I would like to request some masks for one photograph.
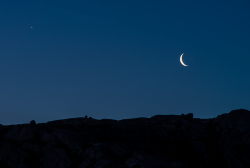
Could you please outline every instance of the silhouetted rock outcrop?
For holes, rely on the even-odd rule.
[[[201,119],[193,118],[193,114],[181,115],[160,115],[149,118],[142,118],[119,120],[120,121],[108,119],[98,120],[88,117],[60,120],[39,124],[32,120],[29,124],[6,126],[0,125],[0,168],[209,168],[213,167],[224,168],[250,168],[250,111],[244,110],[235,110],[229,113],[221,115],[213,119]]]

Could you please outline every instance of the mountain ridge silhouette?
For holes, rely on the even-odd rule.
[[[37,124],[34,120],[27,124],[0,126],[0,168],[87,168],[208,168],[212,167],[227,168],[250,168],[250,111],[243,109],[238,109],[225,114],[220,115],[214,118],[204,119],[194,118],[193,114],[171,115],[158,115],[148,118],[139,118],[118,120],[106,119],[102,119],[98,120],[87,116],[83,117],[52,121]]]

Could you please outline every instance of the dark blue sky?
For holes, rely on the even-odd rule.
[[[1,0],[0,5],[0,123],[6,124],[27,122],[34,119],[40,122],[57,119],[88,115],[97,118],[113,118],[117,119],[135,117],[147,117],[158,114],[171,114],[194,113],[195,117],[213,117],[236,108],[245,108],[250,109],[250,41],[250,2],[246,0],[224,0],[194,1],[174,0],[170,1],[140,0],[66,0],[29,0]],[[185,52],[184,58],[189,67],[180,66],[179,57],[182,52]]]

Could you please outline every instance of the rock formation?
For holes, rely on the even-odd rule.
[[[119,120],[120,121],[108,119],[98,120],[92,118],[86,117],[53,121],[39,124],[33,121],[28,124],[6,126],[0,125],[0,168],[209,168],[213,167],[224,168],[250,168],[250,111],[244,110],[235,110],[227,114],[224,114],[212,119],[203,119],[193,118],[193,114],[181,115],[160,115],[149,118],[142,118]]]

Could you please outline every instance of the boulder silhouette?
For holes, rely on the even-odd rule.
[[[0,168],[106,168],[209,168],[213,167],[226,168],[250,168],[250,111],[242,109],[238,109],[211,119],[202,119],[194,118],[193,114],[173,115],[159,115],[148,118],[140,118],[120,120],[113,120],[109,119],[97,120],[90,117],[84,117],[53,121],[37,124],[34,120],[27,124],[5,126],[0,124]]]

